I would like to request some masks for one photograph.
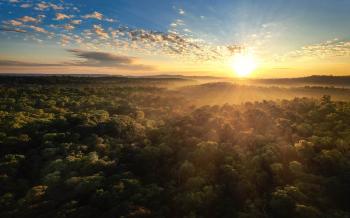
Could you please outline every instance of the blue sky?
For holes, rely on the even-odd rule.
[[[292,69],[297,77],[296,69],[304,75],[308,69],[302,69],[301,64],[321,70],[326,62],[329,68],[319,73],[347,74],[344,65],[349,59],[350,47],[348,43],[350,39],[350,1],[346,0],[263,0],[194,0],[190,1],[140,0],[63,0],[50,1],[22,0],[0,0],[0,7],[0,68],[0,72],[45,72],[45,68],[49,72],[96,72],[136,74],[169,72],[215,74],[212,69],[218,69],[219,74],[225,74],[228,68],[225,64],[235,53],[243,51],[253,53],[261,63],[261,71],[273,73],[275,68]],[[285,72],[282,76],[290,74],[292,72]],[[37,62],[43,62],[42,66]]]

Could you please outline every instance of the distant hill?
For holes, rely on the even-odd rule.
[[[30,84],[53,85],[70,85],[81,84],[110,85],[163,85],[171,83],[179,83],[183,82],[190,83],[194,83],[194,81],[188,78],[167,78],[145,77],[127,77],[123,76],[89,75],[85,75],[83,76],[74,74],[72,75],[56,75],[43,75],[35,74],[37,75],[29,74],[22,75],[16,74],[11,75],[7,74],[2,74],[0,77],[0,84]]]
[[[291,78],[284,78],[264,79],[254,79],[250,80],[259,83],[269,84],[286,85],[294,85],[298,84],[307,85],[320,85],[341,86],[350,86],[350,76],[330,76],[314,75],[312,76],[307,77]]]
[[[291,78],[280,78],[258,79],[246,79],[242,80],[235,78],[208,76],[196,76],[174,75],[163,74],[159,75],[139,76],[108,75],[105,74],[0,74],[0,84],[13,83],[41,83],[52,84],[77,83],[81,84],[88,83],[143,83],[151,83],[149,84],[160,82],[162,83],[167,82],[190,82],[205,83],[228,82],[233,82],[238,84],[259,85],[288,86],[329,86],[350,88],[350,76],[329,76],[315,75],[307,77]]]
[[[123,75],[119,75],[101,74],[74,74],[76,73],[68,74],[55,74],[37,73],[0,73],[0,77],[5,77],[3,76],[12,77],[85,77],[123,77]]]

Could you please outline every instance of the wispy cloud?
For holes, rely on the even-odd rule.
[[[35,8],[31,13],[8,21],[4,21],[1,31],[6,32],[18,32],[30,34],[36,36],[25,38],[28,40],[32,39],[39,42],[48,39],[51,41],[56,40],[56,43],[64,46],[76,46],[78,43],[81,48],[88,49],[99,49],[104,50],[104,48],[113,49],[121,51],[131,51],[135,54],[143,55],[147,54],[152,55],[163,55],[172,58],[177,58],[189,61],[201,62],[222,60],[239,51],[240,45],[213,45],[200,38],[194,36],[193,32],[189,26],[187,26],[182,15],[186,14],[185,10],[180,8],[174,8],[181,17],[168,24],[169,28],[168,32],[154,31],[148,29],[138,28],[131,28],[118,22],[116,24],[116,19],[106,18],[102,13],[95,11],[91,13],[83,14],[79,14],[80,9],[72,4],[67,4],[61,0],[59,4],[55,4],[48,1],[41,1],[37,4],[27,0],[26,2],[18,2],[19,4],[33,4]],[[86,22],[85,19],[91,19]],[[45,22],[42,21],[45,17]]]
[[[24,24],[22,22],[15,20],[10,20],[8,21],[7,21],[2,22],[8,25],[9,25],[16,27],[21,26]]]
[[[93,13],[82,16],[82,18],[87,19],[91,18],[93,19],[102,20],[103,18],[103,14],[100,13],[95,11],[94,13],[93,11]]]
[[[21,4],[20,7],[23,8],[31,8],[33,5],[29,3],[23,3],[25,4]]]
[[[9,32],[22,33],[26,33],[26,31],[21,29],[8,28],[4,27],[5,28],[0,28],[0,31]]]
[[[117,20],[110,18],[106,18],[105,21],[113,23],[118,21]]]
[[[64,28],[62,29],[68,30],[72,30],[76,28],[72,25],[68,24],[67,24],[62,26]]]
[[[336,57],[350,57],[350,41],[344,41],[340,40],[337,38],[334,39],[325,41],[317,44],[307,45],[300,48],[300,49],[288,52],[286,53],[287,54],[279,55],[275,57],[276,61],[284,61],[292,59],[298,59],[296,60],[305,59],[324,59]]]
[[[100,38],[101,39],[108,39],[110,38],[108,33],[104,31],[104,30],[101,25],[94,25],[93,28],[94,26],[94,31]]]
[[[66,8],[62,5],[55,4],[50,2],[50,3],[43,1],[42,0],[39,4],[38,2],[34,8],[36,10],[40,11],[44,11],[50,9],[57,11],[58,10],[63,10]],[[22,3],[21,7],[23,6],[27,7],[31,7],[31,4],[27,3],[23,4]]]
[[[40,11],[44,11],[46,9],[50,7],[49,4],[48,4],[45,2],[40,2],[42,3],[37,3],[35,9]]]
[[[27,27],[37,32],[42,33],[50,33],[48,31],[41,27],[36,26],[32,25],[31,25]]]
[[[178,12],[180,15],[184,15],[185,13],[185,11],[184,10],[180,8],[178,11]]]
[[[82,23],[82,20],[74,20],[70,21],[71,24],[78,25]]]
[[[56,15],[54,16],[56,16],[55,20],[60,20],[69,19],[74,17],[74,15],[69,15],[61,13],[56,13]]]
[[[18,19],[19,20],[26,23],[27,22],[35,22],[35,23],[39,22],[39,19],[29,16],[24,16]]]
[[[51,3],[49,5],[52,9],[57,10],[62,10],[65,8],[63,6]]]

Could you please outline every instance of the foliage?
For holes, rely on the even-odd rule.
[[[74,87],[25,83],[25,79],[21,79],[22,86],[17,86],[15,82],[0,87],[0,217],[299,217],[349,217],[350,175],[350,102],[333,102],[328,95],[321,99],[297,98],[290,100],[250,102],[238,105],[192,106],[190,97],[169,89],[152,86],[79,84]]]

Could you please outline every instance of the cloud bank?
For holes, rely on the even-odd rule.
[[[88,51],[76,49],[68,49],[67,51],[72,54],[76,59],[68,62],[60,63],[42,63],[28,62],[12,60],[0,60],[0,66],[9,67],[68,67],[72,66],[87,67],[105,67],[118,69],[131,70],[152,70],[156,69],[152,66],[148,65],[137,64],[136,62],[138,59],[134,57],[125,56],[110,54],[112,53],[93,51]]]

